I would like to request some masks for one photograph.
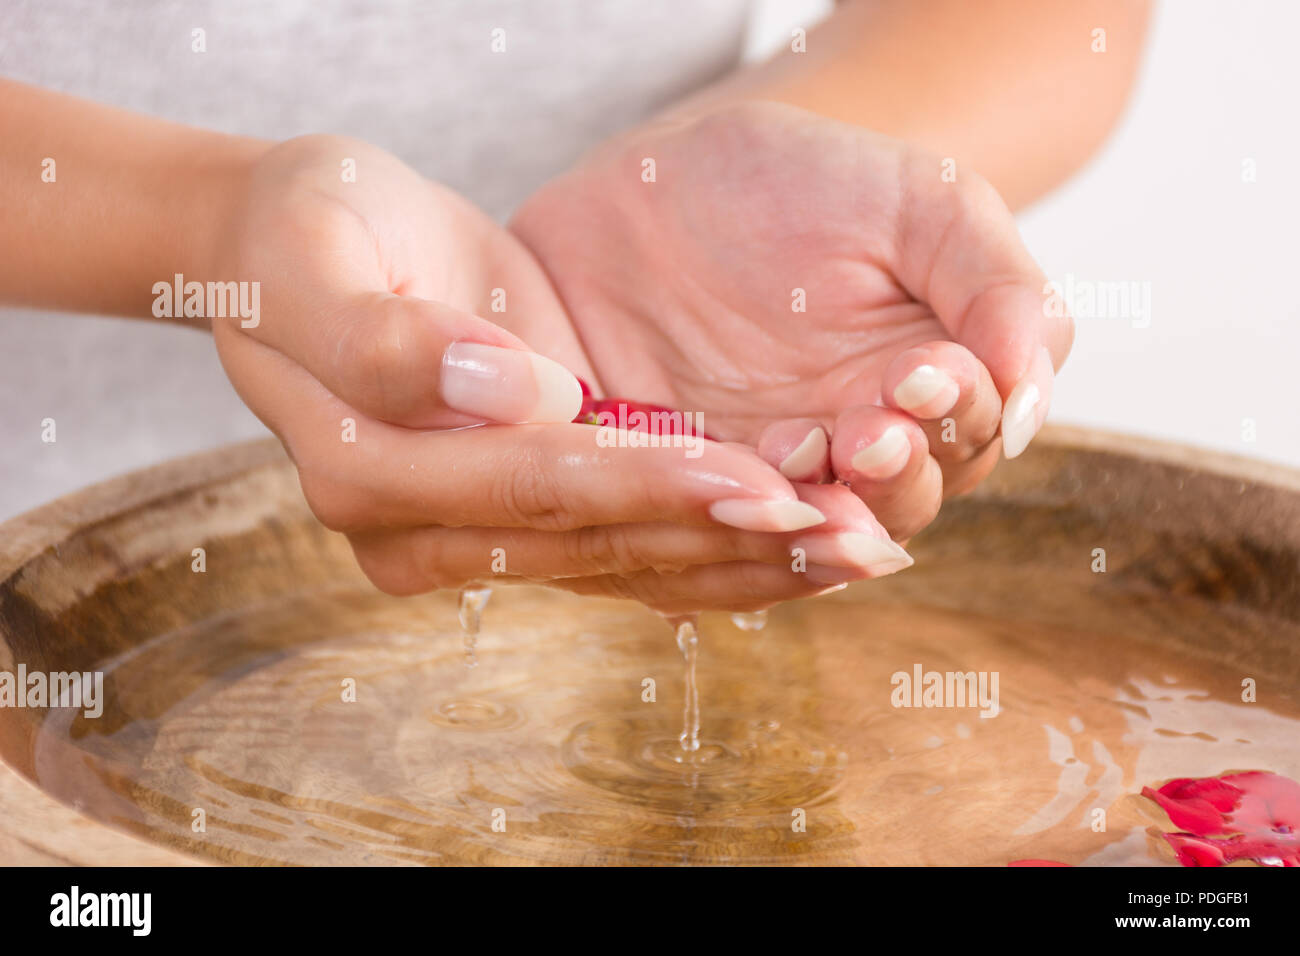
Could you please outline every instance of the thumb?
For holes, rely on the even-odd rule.
[[[446,428],[486,422],[511,423],[556,423],[572,421],[582,406],[581,388],[575,376],[558,363],[529,349],[522,340],[491,322],[434,301],[382,292],[365,292],[348,297],[337,311],[288,337],[288,341],[268,342],[310,371],[331,392],[365,414],[395,424],[416,428]],[[277,326],[271,321],[260,326],[269,332]]]
[[[936,183],[931,164],[923,162],[924,187],[917,181],[902,211],[900,258],[897,275],[912,295],[929,305],[955,341],[969,349],[987,368],[1003,400],[1001,427],[1005,457],[1012,458],[1020,454],[1045,422],[1052,395],[1055,372],[1064,362],[1073,341],[1073,323],[1057,297],[1050,297],[1047,279],[1022,243],[1013,215],[991,185],[971,173],[960,183]]]

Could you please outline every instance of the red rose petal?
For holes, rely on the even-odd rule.
[[[1300,866],[1300,784],[1278,774],[1253,771],[1216,778],[1185,778],[1170,781],[1158,789],[1144,788],[1142,794],[1160,805],[1183,832],[1164,834],[1183,866],[1220,866],[1240,859],[1271,866]]]
[[[655,433],[667,436],[678,435],[692,435],[712,440],[711,436],[695,427],[688,427],[686,415],[667,407],[620,398],[595,398],[586,382],[578,378],[584,398],[580,410],[573,423],[598,425],[607,424],[614,427],[625,424],[628,431]],[[602,422],[602,413],[607,413],[608,417]]]

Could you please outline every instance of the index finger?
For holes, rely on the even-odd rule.
[[[319,519],[336,530],[429,525],[523,527],[555,531],[594,525],[652,521],[723,525],[753,531],[789,532],[821,524],[826,516],[800,499],[790,481],[752,452],[692,435],[648,436],[583,424],[484,425],[436,432],[408,429],[361,415],[286,357],[251,339],[231,336],[226,349],[265,349],[262,365],[277,372],[240,382],[243,399],[284,441],[298,467],[303,490]]]

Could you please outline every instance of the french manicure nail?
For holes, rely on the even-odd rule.
[[[869,571],[874,578],[896,572],[912,565],[914,560],[901,546],[889,539],[860,532],[840,532],[810,535],[796,542],[795,546],[803,549],[808,561],[817,565],[860,568]]]
[[[560,364],[533,352],[462,341],[452,343],[444,354],[441,371],[440,392],[444,402],[450,407],[465,414],[501,423],[547,422],[571,422],[581,409],[582,393],[576,377]]]
[[[1008,398],[1004,408],[1001,427],[1004,454],[1007,459],[1015,458],[1025,450],[1037,431],[1037,410],[1040,394],[1038,386],[1032,382],[1022,381],[1013,390]]]
[[[826,433],[821,427],[814,427],[799,445],[779,464],[778,469],[786,478],[795,479],[810,475],[817,470],[825,457],[828,445]]]
[[[1039,349],[1028,369],[1009,395],[1004,406],[1001,424],[1004,454],[1007,459],[1015,458],[1022,453],[1041,427],[1046,416],[1052,388],[1054,369],[1050,353],[1045,347]]]
[[[950,411],[960,395],[960,386],[948,373],[931,365],[921,365],[912,371],[893,391],[894,400],[899,407],[922,419],[936,419]]]
[[[907,461],[910,453],[910,443],[902,426],[892,425],[873,442],[855,453],[851,459],[851,464],[855,471],[864,476],[876,480],[884,480],[893,477],[901,472]]]
[[[786,499],[751,499],[726,499],[714,502],[709,508],[709,514],[716,521],[742,530],[776,532],[794,531],[824,523],[826,518],[818,509],[804,502]]]

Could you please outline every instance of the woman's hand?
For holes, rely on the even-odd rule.
[[[967,170],[948,182],[942,158],[913,151],[900,142],[784,105],[752,103],[719,109],[701,118],[658,122],[613,140],[529,199],[511,224],[552,278],[605,391],[702,413],[710,434],[753,444],[793,479],[815,481],[830,475],[849,483],[897,539],[905,539],[933,519],[942,496],[970,489],[992,470],[1002,446],[1009,457],[1021,452],[1046,418],[1054,378],[1073,340],[1071,321],[1044,310],[1045,278],[1021,243],[1013,218],[992,187]]]
[[[911,564],[862,503],[842,488],[795,486],[750,449],[699,439],[692,450],[684,447],[603,448],[592,426],[570,423],[580,404],[579,386],[568,369],[590,377],[593,372],[545,273],[524,246],[455,194],[425,180],[384,152],[346,138],[308,137],[274,147],[259,160],[217,246],[229,251],[217,274],[261,284],[259,321],[247,329],[236,319],[213,319],[213,334],[229,377],[250,408],[281,438],[297,467],[306,498],[321,522],[348,535],[363,570],[382,590],[403,594],[491,579],[522,579],[635,598],[669,613],[709,607],[754,609]]]
[[[413,428],[449,428],[485,422],[568,422],[577,413],[582,397],[573,372],[590,374],[576,338],[545,274],[522,246],[458,194],[425,179],[381,149],[342,137],[308,136],[277,145],[259,159],[219,241],[219,275],[261,282],[261,315],[255,324],[215,320],[212,329],[229,375],[246,398],[258,394],[267,422],[297,454],[297,403],[260,397],[276,354],[295,363],[363,418]],[[549,359],[529,349],[521,336],[543,343]]]

